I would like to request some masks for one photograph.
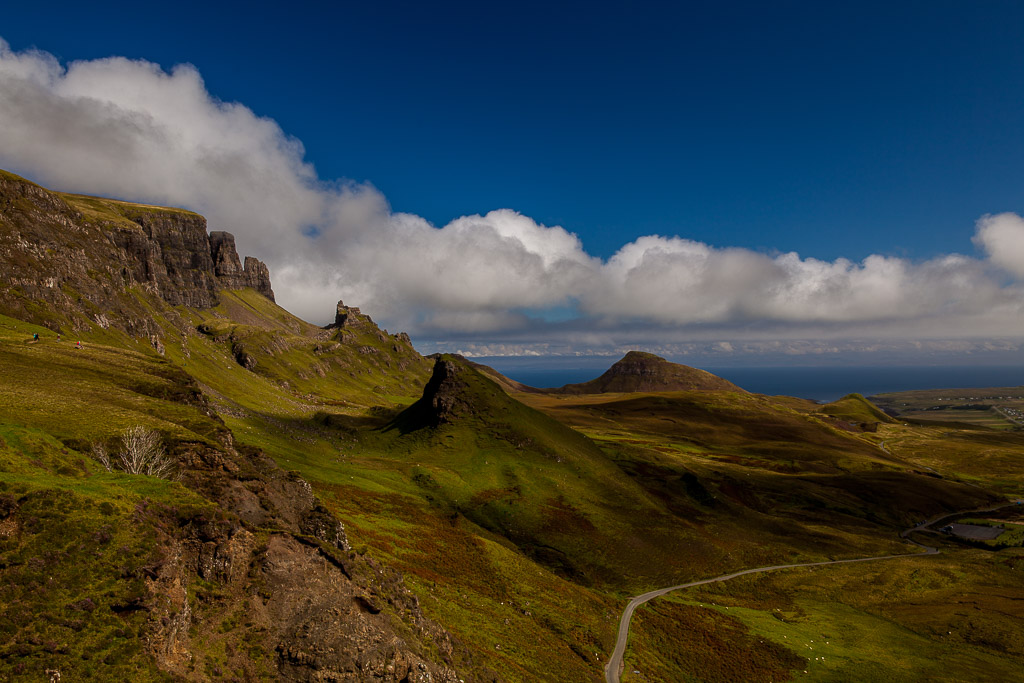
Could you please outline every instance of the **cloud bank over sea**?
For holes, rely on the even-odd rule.
[[[921,262],[879,254],[859,260],[822,261],[793,253],[764,253],[740,247],[715,246],[678,236],[646,235],[628,242],[608,259],[595,258],[576,235],[506,208],[460,218],[439,227],[414,214],[392,212],[385,196],[371,185],[320,177],[305,157],[303,145],[274,122],[239,103],[223,102],[207,90],[198,69],[184,64],[167,71],[154,63],[117,57],[63,64],[45,51],[13,51],[0,38],[0,166],[55,189],[188,208],[207,216],[210,229],[234,232],[241,251],[268,263],[280,304],[312,322],[328,322],[339,298],[360,307],[386,326],[438,344],[485,351],[500,347],[520,354],[633,347],[743,342],[724,351],[803,339],[974,340],[1024,338],[1024,219],[1010,213],[983,216],[963,229],[978,250],[974,255],[949,254]]]

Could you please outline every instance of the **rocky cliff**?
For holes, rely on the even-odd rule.
[[[251,680],[273,678],[283,681],[431,681],[453,683],[475,677],[451,668],[454,661],[469,656],[460,642],[421,612],[418,598],[406,588],[399,573],[350,549],[343,524],[321,504],[306,480],[280,470],[268,456],[253,448],[235,448],[228,435],[221,449],[192,444],[182,445],[177,456],[185,463],[183,481],[188,488],[219,504],[223,515],[218,519],[203,517],[158,525],[163,554],[149,569],[153,577],[143,607],[151,612],[149,650],[161,670],[184,679],[197,679],[195,663],[212,643],[222,644],[228,654],[227,665]],[[198,584],[215,587],[214,596],[193,596],[190,604],[187,587]],[[231,621],[242,610],[246,618]]]
[[[245,257],[244,266],[240,263],[233,234],[222,231],[214,231],[209,233],[209,246],[214,265],[214,273],[220,286],[226,289],[238,289],[249,287],[256,290],[274,302],[274,295],[271,287],[269,271],[264,263],[253,257]]]
[[[231,233],[217,232],[207,235],[206,219],[188,211],[52,192],[13,174],[0,173],[0,312],[61,330],[85,331],[95,326],[120,329],[136,336],[155,333],[155,326],[149,313],[155,303],[204,309],[218,305],[218,290],[250,287],[273,300],[268,270],[261,261],[249,256],[241,266]]]

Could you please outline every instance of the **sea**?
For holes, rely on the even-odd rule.
[[[828,367],[806,366],[728,367],[699,366],[704,370],[724,378],[751,392],[770,395],[784,395],[829,402],[851,393],[859,393],[866,396],[890,392],[928,389],[1024,386],[1024,365],[1002,366],[945,366],[838,366]],[[611,357],[598,366],[589,359],[585,367],[574,366],[574,358],[566,358],[564,367],[548,358],[544,363],[533,363],[521,357],[490,357],[472,359],[490,366],[512,379],[534,387],[547,388],[588,381],[599,376],[617,359]]]

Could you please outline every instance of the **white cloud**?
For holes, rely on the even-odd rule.
[[[528,348],[542,335],[565,344],[598,348],[660,339],[662,343],[774,336],[780,338],[874,334],[883,337],[1021,335],[1022,289],[995,269],[1024,279],[1024,220],[1012,213],[981,218],[974,239],[988,259],[951,255],[920,263],[875,254],[858,263],[843,259],[828,262],[788,253],[771,255],[740,248],[718,248],[678,237],[645,236],[628,243],[606,262],[589,255],[576,235],[506,209],[460,218],[439,229],[416,215],[392,213],[384,196],[370,185],[323,181],[304,157],[303,144],[241,104],[222,102],[208,92],[198,70],[187,64],[165,71],[155,64],[115,57],[63,65],[43,51],[14,52],[0,39],[0,166],[58,189],[187,207],[208,216],[210,228],[233,231],[242,251],[267,261],[281,303],[305,318],[329,321],[338,297],[362,308],[390,327],[441,338],[476,337],[495,349],[507,338],[513,348]],[[530,312],[576,307],[580,315],[555,323],[538,321]]]
[[[646,236],[626,245],[603,267],[600,286],[582,294],[583,308],[594,315],[644,319],[669,324],[775,321],[793,323],[849,323],[912,319],[921,317],[967,315],[996,305],[1016,307],[1017,290],[1002,290],[989,275],[983,262],[958,255],[949,255],[919,265],[902,259],[873,255],[856,264],[843,258],[832,262],[801,258],[795,252],[771,256],[744,249],[731,248],[721,249],[683,239]]]
[[[207,93],[199,73],[189,65],[179,66],[168,74],[152,63],[116,58],[70,63],[65,70],[46,53],[13,53],[5,43],[0,43],[0,156],[5,164],[30,174],[43,183],[63,189],[169,204],[183,204],[206,213],[212,225],[234,228],[254,247],[270,249],[279,246],[280,233],[295,230],[295,226],[320,223],[329,194],[317,188],[315,171],[304,160],[301,143],[285,135],[274,121],[258,117],[242,105],[221,103]]]
[[[977,223],[977,230],[974,240],[977,245],[984,249],[993,263],[1019,277],[1024,277],[1024,219],[1014,213],[1004,213],[996,215],[985,215]]]

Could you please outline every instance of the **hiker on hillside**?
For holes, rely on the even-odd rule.
[[[36,343],[39,339],[39,335],[38,333],[34,333],[33,337],[33,341],[36,341]]]
[[[82,345],[81,341],[77,341],[76,344],[76,349],[82,349]]]

